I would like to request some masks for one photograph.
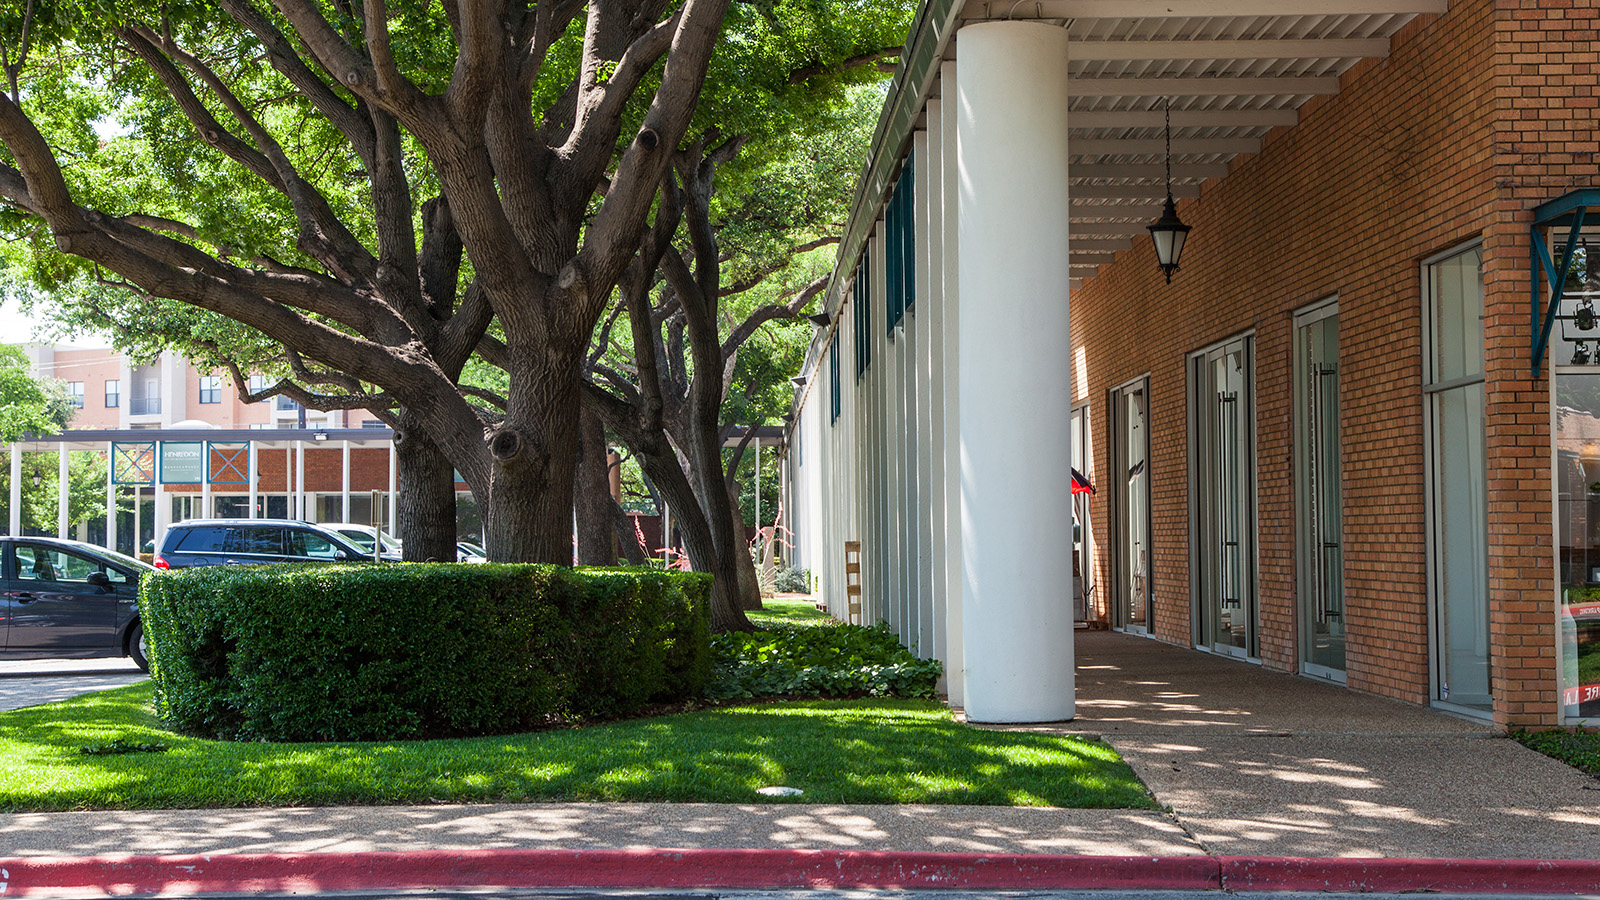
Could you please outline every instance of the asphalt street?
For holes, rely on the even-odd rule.
[[[148,678],[128,658],[60,660],[25,660],[0,662],[0,711],[64,700],[81,694],[134,683]]]

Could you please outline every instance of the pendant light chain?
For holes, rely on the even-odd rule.
[[[1165,184],[1168,203],[1172,202],[1171,181],[1171,136],[1170,113],[1170,97],[1164,97],[1165,125],[1164,129],[1165,137]]]

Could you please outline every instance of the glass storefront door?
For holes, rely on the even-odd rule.
[[[1336,303],[1328,303],[1296,316],[1295,359],[1295,436],[1298,566],[1301,668],[1305,674],[1342,681],[1345,677],[1345,632],[1343,587],[1338,318]]]
[[[1562,714],[1570,725],[1582,720],[1600,720],[1600,371],[1557,371],[1555,377],[1555,475],[1557,495],[1556,531],[1560,588],[1559,603],[1560,685]]]
[[[1112,470],[1111,474],[1114,546],[1110,549],[1113,562],[1113,626],[1135,632],[1148,632],[1152,618],[1153,589],[1150,565],[1150,487],[1148,463],[1148,379],[1142,378],[1111,391]]]
[[[1220,653],[1251,658],[1258,656],[1257,640],[1254,424],[1253,369],[1253,336],[1243,336],[1190,357],[1192,429],[1191,433],[1193,552],[1200,646]]]
[[[1484,714],[1490,711],[1492,703],[1489,660],[1486,433],[1484,415],[1482,248],[1474,247],[1431,261],[1425,268],[1428,364],[1424,370],[1430,445],[1430,515],[1434,701]]]

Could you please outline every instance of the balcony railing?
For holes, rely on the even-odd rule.
[[[162,410],[160,397],[139,398],[139,397],[130,398],[130,414],[135,416],[160,414]]]

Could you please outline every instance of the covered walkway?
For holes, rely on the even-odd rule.
[[[1100,735],[1118,750],[1204,852],[1217,855],[1532,858],[1600,858],[1600,781],[1523,747],[1485,724],[1121,632],[1077,633],[1077,718],[1070,723],[1009,728]]]

